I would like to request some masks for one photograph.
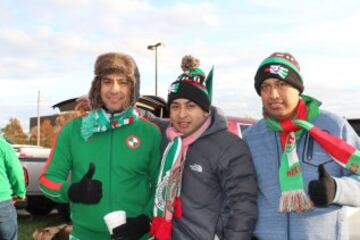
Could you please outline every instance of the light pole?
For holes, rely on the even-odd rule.
[[[160,42],[157,43],[153,45],[149,45],[148,48],[147,46],[148,50],[155,50],[155,96],[157,96],[157,48],[160,46],[164,46],[164,44]]]
[[[40,120],[40,90],[38,91],[37,106],[37,146],[40,146],[40,140],[41,136],[39,135],[41,134],[40,131],[41,127]]]

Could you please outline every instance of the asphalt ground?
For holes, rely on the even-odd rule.
[[[348,224],[350,236],[350,240],[360,240],[360,208],[350,208],[350,206],[347,210],[348,214],[348,220],[349,226]],[[18,214],[18,218],[26,218],[30,216],[30,214],[24,209],[19,209],[17,210]],[[51,219],[56,218],[57,212],[56,208],[48,215],[49,219]],[[43,218],[46,223],[46,217],[43,217]],[[217,238],[214,239],[217,240]],[[31,239],[33,238],[28,238]]]

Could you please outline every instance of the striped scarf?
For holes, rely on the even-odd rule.
[[[161,162],[156,191],[154,209],[154,217],[151,226],[150,234],[159,240],[170,240],[171,238],[173,214],[176,218],[181,218],[182,214],[181,201],[180,197],[181,191],[181,184],[185,161],[188,147],[200,137],[210,125],[212,119],[208,117],[204,124],[199,129],[189,136],[182,138],[182,134],[178,132],[175,128],[169,127],[166,132],[167,136],[170,141],[166,148]]]
[[[269,116],[265,115],[264,117],[268,126],[275,131],[280,132],[280,139],[283,152],[281,156],[281,162],[279,172],[280,189],[282,193],[281,196],[279,210],[281,212],[292,212],[290,211],[302,212],[313,209],[313,205],[311,201],[304,191],[304,187],[302,171],[296,149],[296,143],[303,131],[307,131],[318,144],[331,156],[334,161],[351,172],[360,175],[360,151],[356,149],[341,139],[322,130],[310,123],[312,119],[319,115],[319,103],[314,99],[308,96],[302,95],[297,106],[297,114],[295,119],[291,119],[279,121]]]
[[[139,118],[137,111],[133,107],[129,107],[129,108],[120,113],[116,113],[111,116],[110,114],[106,112],[103,108],[99,108],[95,110],[90,112],[85,116],[82,119],[81,131],[81,135],[86,142],[94,133],[103,132],[132,123]]]

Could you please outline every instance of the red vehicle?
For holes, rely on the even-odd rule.
[[[141,96],[138,100],[136,104],[137,107],[151,112],[155,115],[159,117],[168,118],[169,114],[166,108],[166,102],[162,98],[154,96],[146,95],[145,96]],[[229,131],[239,136],[240,137],[242,137],[244,131],[256,121],[255,119],[248,118],[244,118],[231,116],[227,116],[228,126]]]
[[[256,120],[249,118],[243,118],[235,117],[229,116],[231,117],[227,117],[228,123],[228,127],[229,131],[237,135],[242,138],[243,132],[256,121]]]

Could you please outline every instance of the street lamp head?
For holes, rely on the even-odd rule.
[[[156,47],[163,46],[164,46],[164,43],[159,42],[153,45],[148,45],[147,49],[150,50],[154,50],[158,48]]]

